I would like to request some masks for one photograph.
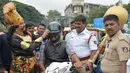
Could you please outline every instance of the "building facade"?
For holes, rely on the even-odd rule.
[[[102,7],[104,5],[99,4],[85,3],[84,4],[84,0],[73,0],[70,2],[72,3],[67,6],[66,7],[64,11],[65,15],[65,16],[74,17],[77,15],[82,14],[87,15],[91,9],[95,7],[98,8]]]

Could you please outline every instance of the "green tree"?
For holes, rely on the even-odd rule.
[[[0,0],[0,4],[1,3],[9,2],[9,0]]]
[[[56,20],[57,18],[61,16],[61,13],[56,10],[50,10],[46,13],[48,14],[47,17],[52,20]]]
[[[35,23],[36,24],[41,23],[42,19],[43,21],[44,15],[42,14],[37,10],[33,7],[29,5],[24,4],[19,2],[15,2],[17,6],[17,10],[22,17],[24,18],[25,22],[26,22],[30,21]]]
[[[128,12],[130,15],[130,1],[128,4],[124,4],[124,7]]]
[[[107,7],[102,7],[98,8],[92,8],[89,13],[87,17],[88,19],[88,23],[93,23],[93,19],[96,18],[103,17],[103,16],[107,10],[109,8]]]

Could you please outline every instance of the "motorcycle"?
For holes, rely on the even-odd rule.
[[[54,62],[52,63],[46,68],[45,73],[78,73],[76,70],[75,66],[71,63],[73,62]],[[96,73],[95,70],[96,69],[93,69],[92,73]],[[94,64],[94,68],[96,67]]]
[[[54,62],[50,64],[46,69],[45,73],[73,73],[74,69],[74,67],[72,63],[73,62]]]

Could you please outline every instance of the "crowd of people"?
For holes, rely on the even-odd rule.
[[[64,34],[64,39],[61,38],[61,34],[63,30],[60,23],[56,22],[57,21],[50,22],[48,26],[44,24],[40,24],[34,29],[35,28],[34,24],[30,22],[26,23],[24,23],[24,19],[20,21],[22,22],[17,25],[11,26],[8,30],[8,32],[0,32],[0,72],[5,73],[3,72],[8,71],[10,73],[45,73],[46,67],[47,67],[53,62],[66,62],[71,60],[73,63],[78,73],[93,73],[93,63],[91,60],[94,56],[96,52],[98,49],[98,42],[96,36],[90,31],[86,29],[87,21],[86,22],[86,17],[83,15],[78,15],[71,24],[71,31],[69,31],[65,36]],[[99,73],[126,73],[126,65],[127,61],[129,58],[130,48],[130,44],[129,40],[121,31],[121,26],[120,26],[118,17],[115,15],[108,15],[104,17],[104,23],[106,31],[107,35],[108,33],[108,38],[106,42],[106,45],[100,67],[102,71],[102,72]]]

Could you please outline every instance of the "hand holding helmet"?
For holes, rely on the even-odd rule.
[[[42,36],[36,39],[35,42],[42,42],[43,41],[43,37],[44,39],[49,33],[49,31],[46,27],[46,29]]]

